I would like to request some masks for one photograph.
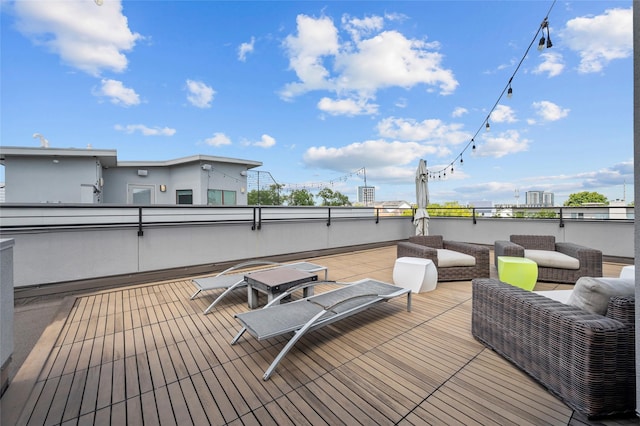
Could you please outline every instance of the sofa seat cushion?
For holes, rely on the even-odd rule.
[[[437,252],[438,263],[438,267],[445,267],[464,266],[476,266],[475,257],[459,252],[451,250],[445,249],[438,249]]]
[[[567,302],[567,304],[579,307],[591,313],[603,315],[606,315],[609,299],[614,296],[633,297],[635,294],[635,279],[600,277],[580,277],[577,282]]]
[[[540,266],[561,269],[571,269],[576,270],[580,268],[580,264],[578,259],[559,252],[546,250],[537,250],[525,249],[524,253],[524,257],[535,261]]]

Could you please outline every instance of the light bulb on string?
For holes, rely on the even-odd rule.
[[[485,129],[487,132],[490,131],[490,124],[488,120],[486,123]]]
[[[537,49],[539,50],[537,51],[541,51],[545,48],[546,40],[544,36],[545,35],[543,35],[540,40]]]
[[[472,139],[472,144],[473,142],[472,149],[474,153],[476,151],[476,147],[474,139]]]
[[[513,90],[511,86],[512,85],[510,85],[507,92],[507,96],[508,98],[512,98],[513,94]]]
[[[464,162],[463,158],[461,156],[460,161],[460,165],[462,166]]]

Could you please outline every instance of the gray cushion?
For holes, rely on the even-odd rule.
[[[634,296],[635,292],[635,281],[632,279],[600,277],[596,278],[590,277],[580,277],[576,283],[573,291],[567,302],[570,305],[576,306],[595,314],[606,315],[609,299],[613,296]]]
[[[580,268],[580,264],[578,259],[556,251],[525,249],[524,256],[525,257],[534,261],[538,264],[538,266],[562,269],[571,269],[576,270]]]
[[[451,250],[445,249],[438,249],[437,252],[438,263],[438,267],[468,266],[475,266],[475,257],[459,252]]]

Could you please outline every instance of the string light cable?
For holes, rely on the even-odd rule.
[[[545,47],[550,49],[553,45],[550,38],[549,23],[548,18],[555,5],[557,0],[553,1],[543,20],[524,53],[508,81],[490,110],[487,116],[469,141],[458,155],[448,165],[441,169],[436,171],[428,171],[428,176],[431,178],[439,177],[438,178],[446,177],[446,171],[450,170],[452,175],[454,170],[453,165],[459,161],[461,166],[464,162],[463,155],[471,146],[474,153],[476,150],[476,138],[483,128],[487,131],[490,131],[490,119],[491,115],[498,105],[500,101],[506,93],[508,98],[512,98],[513,92],[512,83],[521,66],[538,37],[542,33],[541,37],[538,44],[538,50],[543,50]],[[546,31],[546,39],[545,36],[545,29]]]

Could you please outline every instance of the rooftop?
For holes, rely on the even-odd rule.
[[[2,424],[250,424],[572,424],[591,424],[501,357],[475,340],[471,334],[471,285],[470,281],[439,283],[435,291],[413,295],[412,312],[407,312],[404,298],[398,298],[311,333],[299,341],[268,381],[262,381],[262,374],[284,343],[283,337],[259,342],[247,336],[234,346],[229,343],[239,328],[232,314],[248,310],[245,290],[237,290],[208,315],[201,313],[213,298],[215,291],[190,301],[194,288],[188,278],[119,288],[57,300],[38,300],[16,307],[16,353],[13,368],[21,367],[2,399]],[[368,277],[391,283],[396,247],[392,246],[304,259],[328,267],[330,280],[349,282]],[[20,346],[30,333],[39,334],[38,319],[46,318],[57,309],[53,322],[44,321],[46,328],[33,348]],[[624,264],[605,262],[604,276],[617,276]],[[572,286],[539,282],[535,290],[567,289]],[[604,421],[598,424],[640,424],[636,417]],[[324,283],[319,292],[332,288]]]

